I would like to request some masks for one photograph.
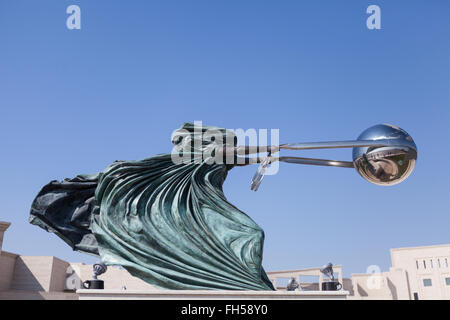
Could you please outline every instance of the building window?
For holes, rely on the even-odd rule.
[[[448,261],[446,257],[445,259],[445,265],[447,269],[448,267]]]
[[[430,279],[423,279],[423,283],[424,287],[427,287],[432,286],[432,280]]]
[[[432,269],[433,267],[433,260],[430,260],[430,265]]]
[[[417,260],[416,261],[416,266],[418,270],[419,268],[419,264]]]
[[[416,292],[413,293],[414,297],[414,300],[419,300],[418,293]]]
[[[449,286],[450,286],[450,278],[445,278],[446,285]]]
[[[441,268],[440,259],[436,260],[438,261],[438,268]]]
[[[426,269],[426,262],[427,261],[423,260],[424,269]]]

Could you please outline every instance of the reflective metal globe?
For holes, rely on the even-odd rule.
[[[358,172],[363,178],[372,183],[385,186],[400,183],[408,177],[414,169],[417,157],[417,148],[412,138],[407,132],[400,128],[393,125],[385,124],[380,124],[367,129],[358,137],[358,141],[375,141],[379,140],[385,146],[367,147],[357,147],[353,148],[353,160],[354,166]]]

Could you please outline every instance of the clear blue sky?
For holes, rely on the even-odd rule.
[[[249,181],[257,167],[235,168],[230,172],[224,187],[228,199],[254,219],[265,231],[264,267],[268,270],[289,269],[318,266],[331,262],[343,265],[345,275],[362,272],[373,263],[386,270],[390,267],[389,248],[450,243],[450,173],[449,169],[450,69],[450,1],[258,1],[254,0],[130,1],[36,1],[0,0],[0,148],[1,152],[0,219],[13,222],[5,237],[4,249],[26,255],[53,255],[69,261],[94,262],[93,258],[73,251],[62,240],[28,223],[29,207],[40,188],[51,180],[100,171],[117,159],[139,159],[171,150],[170,134],[185,121],[202,120],[204,124],[235,128],[279,128],[282,143],[354,139],[368,126],[380,123],[396,124],[411,133],[419,149],[419,159],[415,171],[404,183],[391,187],[381,187],[367,183],[353,170],[283,164],[278,175],[266,177],[257,194],[249,190]],[[82,30],[66,29],[66,7],[72,4],[80,5],[82,12]],[[381,7],[381,30],[368,30],[366,9],[372,3]],[[303,155],[351,159],[351,149],[335,152],[310,152]]]

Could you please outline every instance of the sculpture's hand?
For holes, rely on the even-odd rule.
[[[262,161],[255,174],[252,179],[251,188],[251,190],[256,191],[257,191],[263,179],[268,166],[271,162],[272,160],[273,159],[269,156]]]

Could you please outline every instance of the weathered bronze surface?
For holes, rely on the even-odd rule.
[[[223,194],[222,185],[232,165],[213,163],[209,165],[206,161],[174,164],[170,154],[162,154],[139,161],[117,161],[102,172],[92,175],[82,175],[60,182],[52,181],[42,189],[32,204],[30,222],[56,234],[76,250],[100,256],[106,265],[121,265],[133,275],[157,287],[171,289],[260,290],[275,290],[262,267],[264,232],[251,218],[228,202]],[[194,133],[194,125],[186,124],[180,129],[193,134],[180,136],[172,142],[176,145],[183,143],[183,139],[200,139]],[[226,136],[234,133],[220,128],[214,128]],[[200,149],[210,144],[210,140],[200,142]],[[202,151],[192,148],[193,155]],[[202,130],[212,129],[204,126]]]

